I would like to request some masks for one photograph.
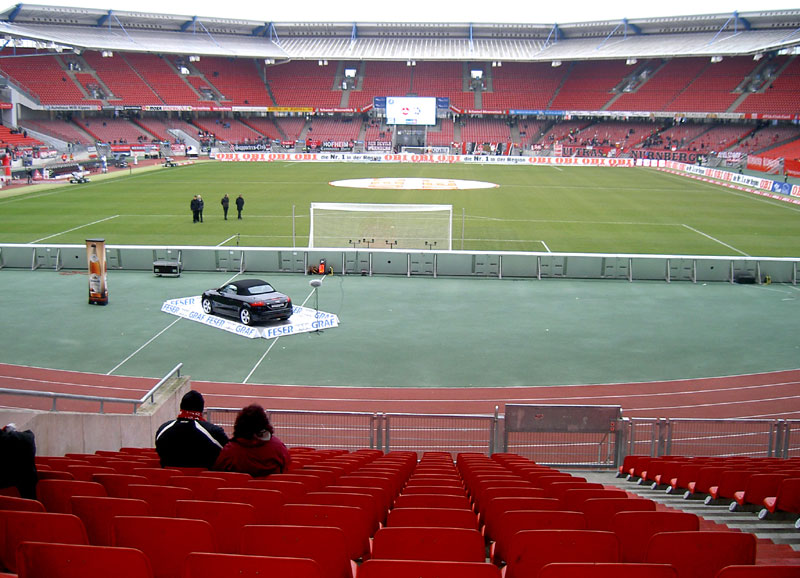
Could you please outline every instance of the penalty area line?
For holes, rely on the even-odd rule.
[[[106,221],[120,217],[120,215],[114,215],[105,218],[82,225],[45,237],[33,241],[30,243],[37,243],[68,233],[78,230],[82,228],[94,225]]]
[[[131,359],[151,343],[181,320],[183,318],[179,317],[151,338],[113,368],[105,374],[107,375],[111,375],[124,364]]]
[[[746,253],[716,238],[701,231],[686,224],[682,224],[680,225],[698,234],[724,246],[725,247],[734,251],[744,256],[751,256]]]

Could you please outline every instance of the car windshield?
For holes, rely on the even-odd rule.
[[[271,293],[275,291],[271,285],[265,283],[265,284],[253,286],[248,288],[247,291],[250,295],[257,295],[262,294]]]

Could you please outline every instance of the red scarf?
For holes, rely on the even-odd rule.
[[[178,419],[203,420],[203,412],[201,411],[179,410]]]

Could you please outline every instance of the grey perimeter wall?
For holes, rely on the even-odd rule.
[[[175,265],[185,271],[218,271],[306,273],[324,259],[335,274],[456,277],[612,279],[705,282],[797,283],[800,258],[664,255],[440,251],[373,249],[275,248],[238,247],[230,248],[188,246],[180,247],[107,245],[106,252],[108,270],[154,270],[154,263]],[[70,270],[88,268],[85,245],[0,244],[0,268]]]

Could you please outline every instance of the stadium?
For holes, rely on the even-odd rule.
[[[694,511],[704,531],[716,522],[759,536],[758,549],[693,575],[713,577],[725,565],[798,565],[794,524],[800,509],[774,500],[798,457],[800,345],[797,335],[800,250],[800,9],[555,24],[270,22],[19,4],[0,14],[3,184],[0,194],[0,274],[3,312],[0,417],[36,434],[39,466],[90,482],[100,462],[135,459],[154,470],[153,434],[190,388],[203,392],[209,420],[231,430],[239,408],[260,402],[293,455],[293,476],[342,466],[391,478],[390,504],[426,465],[455,473],[493,547],[510,547],[479,504],[481,467],[496,466],[546,494],[536,467],[623,489],[658,508]],[[256,328],[202,312],[199,295],[243,277],[265,278],[294,302],[292,321]],[[747,477],[731,477],[732,494],[693,489],[699,468],[743,465],[765,485],[748,490]],[[348,557],[361,563],[351,578],[392,575],[358,549]],[[494,552],[474,560],[476,576],[490,576],[510,559]],[[552,562],[638,563],[601,554]],[[193,221],[189,201],[200,194],[206,202],[199,221]],[[184,480],[197,500],[215,496],[206,486]],[[704,547],[705,551],[747,553],[749,544]],[[240,194],[246,200],[238,218],[233,203]],[[219,205],[223,194],[231,198],[230,214]],[[150,481],[165,486],[164,470]],[[514,576],[534,571],[508,566]]]

